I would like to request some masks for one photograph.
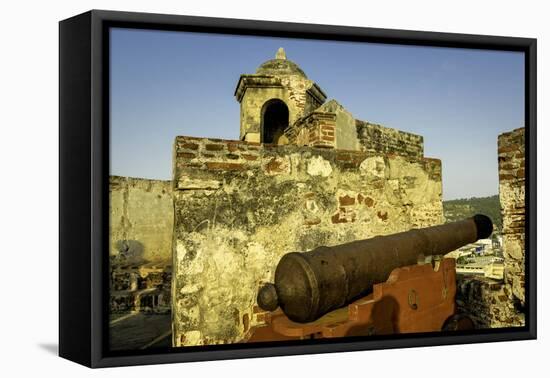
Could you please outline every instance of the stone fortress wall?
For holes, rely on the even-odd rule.
[[[124,253],[126,260],[140,262],[145,261],[152,262],[171,262],[173,216],[172,189],[170,180],[154,180],[138,178],[110,176],[110,256],[117,256]]]
[[[110,240],[109,245],[111,289],[110,307],[111,313],[123,313],[135,311],[146,311],[165,312],[170,311],[170,295],[173,224],[173,206],[171,181],[154,180],[115,176],[110,176]]]
[[[442,223],[441,178],[441,165],[439,160],[393,154],[306,147],[291,145],[280,146],[240,141],[183,137],[176,137],[174,149],[174,203],[175,207],[173,285],[173,346],[182,346],[240,342],[251,327],[262,323],[264,314],[256,307],[256,294],[261,284],[273,280],[274,268],[283,254],[294,251],[305,251],[321,245],[330,245]]]
[[[525,128],[519,128],[499,136],[498,140],[499,168],[499,195],[503,220],[503,246],[505,261],[505,282],[511,289],[513,299],[520,302],[521,306],[525,306],[525,168]]]

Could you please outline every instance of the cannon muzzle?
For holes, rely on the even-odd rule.
[[[491,219],[484,215],[476,215],[470,218],[452,223],[367,239],[330,247],[322,246],[305,253],[292,252],[284,255],[277,265],[274,284],[268,283],[260,289],[257,299],[258,305],[266,311],[272,311],[280,306],[289,319],[298,322],[310,322],[335,309],[344,306],[365,295],[371,290],[374,284],[385,281],[393,269],[417,263],[419,256],[443,255],[475,241],[489,237],[494,229]]]

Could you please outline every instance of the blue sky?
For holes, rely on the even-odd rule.
[[[111,34],[111,174],[116,175],[160,179],[171,179],[172,142],[177,135],[239,139],[239,105],[233,95],[240,74],[253,73],[262,62],[273,58],[277,49],[283,46],[289,59],[298,64],[310,78],[318,83],[330,99],[335,98],[357,118],[424,136],[425,156],[441,159],[443,168],[443,197],[449,199],[498,194],[497,135],[524,125],[524,53],[494,51],[274,38],[124,29],[112,29]]]

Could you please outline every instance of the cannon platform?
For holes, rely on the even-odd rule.
[[[406,266],[394,269],[385,282],[374,285],[372,293],[355,301],[344,307],[331,311],[315,321],[307,323],[300,323],[290,320],[280,309],[266,314],[266,324],[251,328],[246,337],[247,342],[281,341],[286,340],[396,334],[440,331],[455,314],[456,308],[455,302],[456,284],[455,260],[446,258],[439,261]]]

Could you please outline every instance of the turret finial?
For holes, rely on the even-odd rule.
[[[283,48],[281,46],[277,51],[275,58],[278,59],[286,60],[286,54]]]

